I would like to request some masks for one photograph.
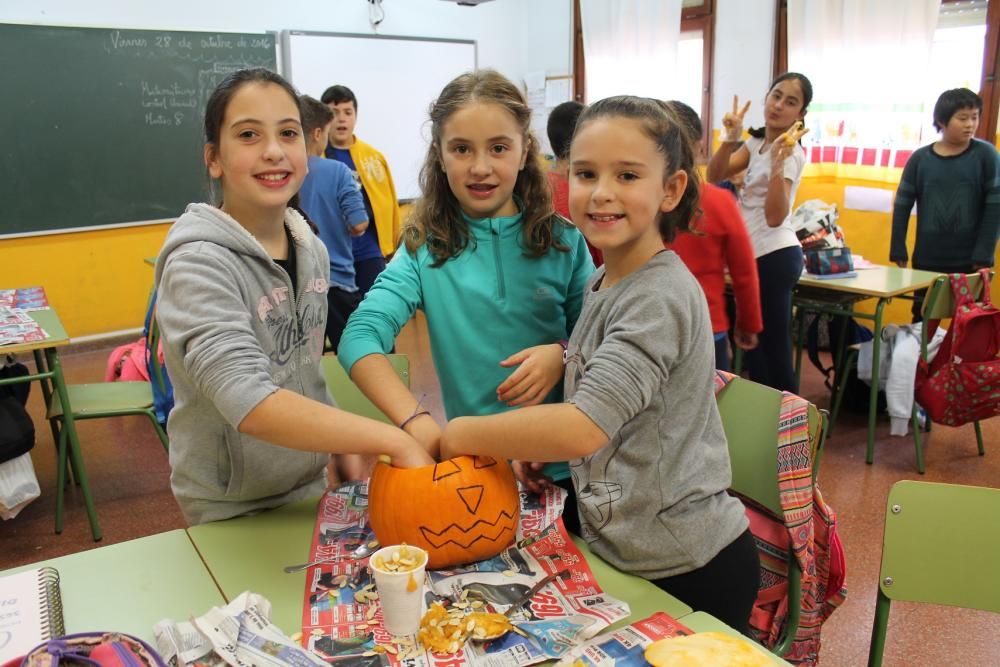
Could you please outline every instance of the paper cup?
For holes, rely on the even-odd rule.
[[[423,608],[425,569],[428,559],[428,553],[421,548],[408,545],[395,545],[384,547],[375,552],[369,559],[369,567],[373,575],[382,611],[384,628],[390,634],[399,636],[415,634],[419,628]],[[417,564],[413,569],[405,570],[406,565],[399,564],[399,560],[394,560],[395,554],[405,554]],[[389,567],[379,567],[395,562],[401,569],[394,571]]]

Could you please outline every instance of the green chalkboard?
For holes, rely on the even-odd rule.
[[[206,177],[202,157],[203,109],[214,87],[231,71],[259,65],[276,71],[275,35],[168,31],[0,24],[0,191],[0,236],[39,234],[176,218],[189,202],[206,200]]]

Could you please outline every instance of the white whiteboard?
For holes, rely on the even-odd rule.
[[[476,41],[313,32],[283,31],[282,42],[283,53],[282,70],[299,91],[319,99],[327,87],[336,84],[345,85],[355,93],[358,101],[357,136],[383,153],[388,161],[400,200],[419,196],[418,173],[429,144],[428,108],[448,82],[458,75],[477,68]]]

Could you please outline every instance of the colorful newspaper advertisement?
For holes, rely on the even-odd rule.
[[[0,305],[0,345],[19,344],[43,340],[49,336],[26,311],[20,308]]]
[[[672,617],[662,612],[658,612],[649,617],[608,634],[599,636],[572,648],[561,656],[556,667],[647,667],[648,664],[644,657],[644,651],[647,646],[660,639],[694,634],[691,630]]]
[[[376,540],[365,521],[367,506],[367,484],[354,481],[326,494],[319,506],[311,560],[332,559],[308,569],[303,618],[304,645],[330,663],[368,667],[462,667],[517,667],[557,658],[630,613],[627,604],[602,592],[583,556],[567,534],[560,518],[565,492],[557,488],[541,496],[522,496],[521,520],[516,543],[496,557],[451,570],[428,571],[424,603],[425,609],[434,602],[450,605],[460,601],[476,606],[476,610],[503,613],[547,575],[568,570],[568,574],[547,584],[510,617],[519,630],[487,643],[468,642],[455,654],[436,654],[424,650],[411,638],[392,637],[383,629],[380,609],[365,558],[352,558],[359,548]]]

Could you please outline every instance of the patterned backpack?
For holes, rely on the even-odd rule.
[[[915,399],[926,411],[931,421],[950,426],[958,426],[1000,414],[1000,311],[991,302],[989,285],[990,271],[984,268],[980,272],[983,283],[981,301],[975,302],[966,275],[958,273],[949,276],[955,303],[955,313],[950,327],[934,359],[929,362],[921,359],[917,366]],[[928,321],[928,339],[932,338],[940,320]]]

